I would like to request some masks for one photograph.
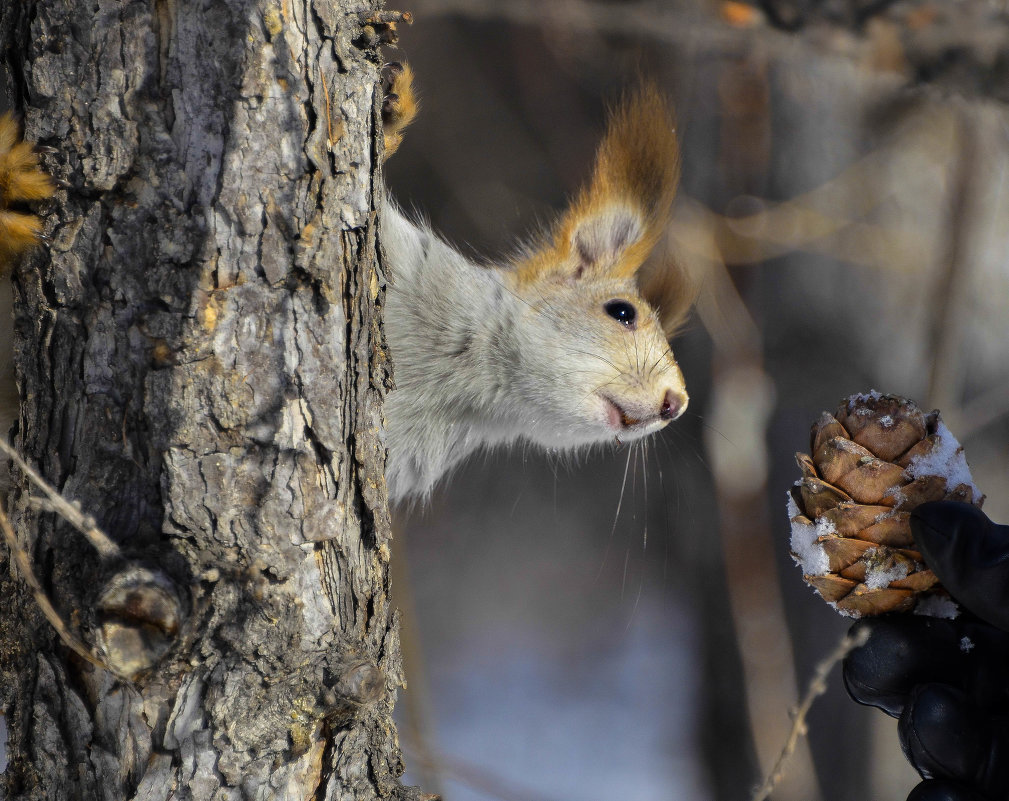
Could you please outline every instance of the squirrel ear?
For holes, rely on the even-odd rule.
[[[517,265],[520,282],[531,282],[545,277],[576,278],[584,274],[617,279],[633,277],[665,230],[677,184],[679,171],[678,150],[671,109],[660,91],[652,84],[644,83],[617,106],[610,115],[607,131],[598,149],[592,177],[560,219],[547,241],[520,260]]]
[[[570,234],[572,254],[575,260],[575,268],[578,274],[605,275],[612,272],[630,250],[641,241],[646,229],[638,214],[632,209],[613,204],[578,220]]]

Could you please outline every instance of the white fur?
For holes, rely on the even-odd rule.
[[[484,267],[471,262],[422,225],[414,224],[390,201],[384,205],[381,236],[392,273],[386,308],[386,329],[394,362],[396,388],[387,398],[388,483],[391,501],[429,493],[439,478],[477,448],[524,439],[548,448],[568,448],[599,442],[634,439],[655,432],[668,422],[657,415],[667,389],[686,403],[683,380],[653,312],[638,295],[633,280],[557,277],[522,287],[512,267]],[[637,330],[630,330],[603,312],[603,304],[616,297],[631,300],[639,310]],[[627,232],[627,216],[616,215],[611,218]],[[620,422],[620,413],[641,422],[630,426]],[[605,243],[605,235],[589,226],[592,236]]]

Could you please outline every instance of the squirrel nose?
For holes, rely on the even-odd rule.
[[[688,400],[686,393],[669,389],[666,392],[661,405],[659,415],[662,420],[675,420],[681,415],[687,406]]]

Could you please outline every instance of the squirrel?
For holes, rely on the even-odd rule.
[[[548,233],[502,264],[482,266],[464,257],[423,224],[410,220],[390,198],[382,206],[380,237],[391,269],[385,319],[396,385],[386,399],[389,501],[426,497],[440,478],[477,449],[518,441],[531,442],[548,449],[571,449],[596,443],[632,441],[656,432],[683,413],[688,402],[683,375],[667,343],[692,305],[693,295],[682,271],[643,265],[665,231],[678,182],[679,158],[672,111],[657,87],[644,82],[612,109],[591,177]],[[386,156],[393,154],[418,110],[411,68],[396,63],[385,66],[383,114]]]
[[[466,258],[424,225],[410,220],[390,198],[382,202],[380,235],[392,274],[386,301],[385,322],[397,385],[386,400],[389,498],[392,503],[429,494],[439,479],[476,449],[523,440],[551,449],[570,449],[607,441],[629,442],[654,433],[682,414],[689,402],[683,376],[667,343],[693,303],[688,284],[680,270],[645,264],[665,230],[680,173],[678,149],[671,109],[656,86],[644,83],[612,110],[591,177],[548,233],[501,264],[482,266]],[[55,183],[40,167],[36,150],[20,139],[14,117],[0,116],[0,275],[5,276],[17,258],[41,239],[42,221],[23,206],[53,196]],[[419,109],[409,65],[390,64],[383,70],[383,119],[385,156],[393,155]],[[10,337],[1,337],[0,424],[7,430],[19,410],[10,361]],[[3,280],[0,301],[10,315],[10,283]]]

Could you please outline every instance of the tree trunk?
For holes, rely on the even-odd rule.
[[[24,111],[27,138],[56,149],[46,165],[71,188],[60,191],[48,214],[49,242],[14,275],[16,354],[23,411],[15,442],[53,485],[84,508],[119,547],[103,557],[72,527],[31,500],[21,475],[9,501],[12,521],[43,588],[69,629],[110,669],[96,667],[68,650],[15,570],[0,565],[0,703],[9,727],[8,799],[357,799],[418,797],[397,781],[403,768],[390,713],[401,670],[397,628],[388,600],[389,518],[385,494],[382,400],[390,379],[380,319],[384,282],[376,235],[381,95],[376,86],[382,25],[365,25],[378,0],[41,0],[2,4],[0,32]]]

